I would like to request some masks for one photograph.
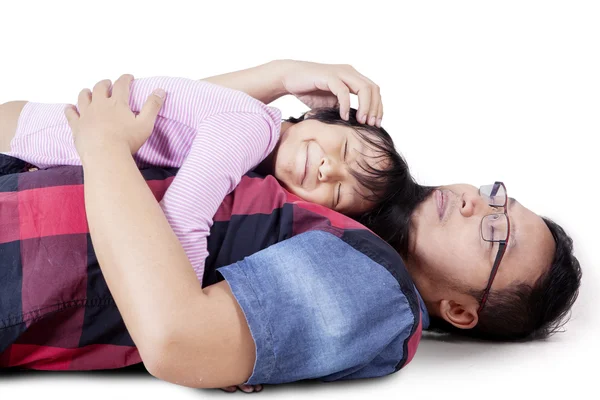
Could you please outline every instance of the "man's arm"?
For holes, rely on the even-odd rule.
[[[309,232],[278,243],[235,264],[219,269],[227,280],[201,290],[195,281],[189,262],[148,187],[140,175],[126,147],[101,147],[84,157],[85,198],[92,241],[108,286],[148,370],[159,379],[195,388],[214,388],[240,384],[279,383],[318,378],[332,380],[381,376],[395,372],[397,365],[406,359],[407,342],[414,336],[415,315],[393,275],[380,265],[332,234],[321,232]]]
[[[332,233],[317,231],[308,231],[270,246],[235,263],[218,269],[242,310],[256,346],[256,359],[252,375],[245,384],[276,384],[308,379],[319,379],[328,381],[374,377],[390,374],[408,363],[414,353],[420,334],[418,304],[408,299],[416,300],[413,284],[407,280],[402,289],[396,277],[385,267],[364,253],[377,254],[376,258],[386,264],[401,264],[401,259],[384,241],[369,233],[357,234],[349,232],[349,243]],[[198,341],[191,335],[174,344],[172,350],[167,353],[163,370],[173,374],[167,377],[171,381],[183,379],[202,364],[202,360],[187,359],[184,365],[173,354],[184,354],[196,348]],[[171,327],[183,331],[184,327]]]
[[[86,211],[93,243],[104,277],[128,329],[149,372],[160,379],[187,386],[201,388],[225,387],[247,381],[254,364],[254,344],[243,315],[225,282],[202,290],[199,285],[184,251],[147,184],[137,168],[127,147],[105,147],[82,158],[84,167]],[[194,370],[182,370],[176,365],[185,366],[194,365]]]
[[[176,356],[186,365],[193,359],[196,368],[187,375],[177,375],[175,383],[196,387],[220,387],[238,384],[246,380],[252,371],[254,352],[253,341],[239,309],[222,285],[203,291],[196,278],[183,249],[132,157],[132,149],[149,136],[164,97],[160,91],[155,91],[137,116],[130,111],[128,105],[130,79],[124,76],[115,83],[111,97],[109,93],[110,81],[103,81],[96,85],[92,94],[84,91],[80,94],[79,113],[73,108],[67,108],[66,113],[84,169],[84,191],[87,217],[92,240],[101,269],[125,323],[149,371],[159,377],[169,378],[172,364],[169,357]],[[194,345],[181,347],[179,342],[192,343],[188,338],[193,337]],[[185,352],[177,352],[184,347]]]

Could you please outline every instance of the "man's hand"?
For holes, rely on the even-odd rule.
[[[233,393],[237,391],[237,389],[238,389],[246,393],[259,392],[263,390],[263,386],[261,385],[239,385],[235,386],[231,386],[220,389],[222,390],[229,393]]]
[[[80,92],[78,100],[78,110],[73,106],[68,106],[64,111],[73,133],[75,145],[80,157],[99,148],[112,148],[122,146],[126,146],[132,154],[136,153],[152,132],[157,115],[164,102],[165,92],[161,89],[156,89],[143,106],[141,112],[137,115],[131,111],[129,105],[130,85],[134,78],[127,74],[121,76],[115,83],[111,90],[111,80],[105,80],[98,82],[94,87],[92,92],[88,89],[84,89]]]

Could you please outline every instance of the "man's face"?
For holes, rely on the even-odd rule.
[[[439,188],[417,208],[412,218],[413,228],[410,248],[411,254],[425,275],[439,282],[456,282],[462,287],[474,290],[482,290],[486,287],[499,247],[498,243],[484,241],[481,234],[481,221],[485,215],[504,212],[502,208],[497,209],[490,206],[487,198],[480,196],[478,188],[470,185],[457,184]],[[510,222],[510,236],[508,244],[492,286],[492,290],[501,290],[513,283],[524,283],[532,285],[550,265],[555,251],[555,245],[552,235],[541,217],[529,210],[513,199],[508,198],[507,211]],[[507,190],[510,196],[510,185]]]

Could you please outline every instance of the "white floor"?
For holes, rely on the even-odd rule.
[[[104,78],[116,78],[124,72],[140,76],[165,75],[198,78],[245,68],[282,57],[331,63],[349,63],[381,85],[385,108],[384,125],[391,133],[419,180],[430,185],[458,181],[480,184],[497,179],[506,181],[509,194],[535,211],[556,218],[575,239],[576,251],[584,270],[584,284],[566,332],[546,342],[506,345],[452,342],[424,339],[413,362],[400,373],[382,379],[328,384],[293,384],[266,388],[258,397],[284,399],[515,399],[597,399],[600,324],[598,318],[600,283],[598,245],[600,238],[597,139],[600,132],[600,17],[598,1],[563,2],[508,0],[500,2],[468,1],[305,1],[199,2],[172,0],[155,5],[147,1],[108,1],[99,2],[24,0],[0,3],[0,102],[21,99],[44,102],[74,102],[80,89]],[[140,373],[30,373],[0,376],[0,399],[190,399],[234,396],[219,391],[193,390],[164,383]],[[277,101],[285,117],[305,110],[292,98]],[[493,163],[481,163],[482,149],[497,148],[502,157]]]
[[[380,379],[334,383],[300,383],[265,387],[263,392],[251,395],[263,398],[292,399],[363,399],[367,398],[388,399],[486,399],[597,399],[597,361],[598,357],[597,342],[591,330],[585,329],[574,321],[569,328],[569,332],[548,342],[514,345],[496,345],[425,340],[421,345],[415,359],[406,369],[394,375]],[[234,395],[215,390],[195,390],[164,383],[142,372],[46,373],[34,372],[20,375],[0,375],[0,395],[2,399],[19,398],[25,394],[32,399],[81,399],[92,400],[150,398],[155,399],[174,398],[178,399],[223,398],[227,396],[246,396],[240,392]],[[588,331],[587,338],[583,331]]]

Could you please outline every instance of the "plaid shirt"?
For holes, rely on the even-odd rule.
[[[209,252],[203,282],[205,286],[226,279],[244,312],[257,349],[257,360],[249,383],[276,383],[315,378],[326,380],[351,379],[385,375],[396,371],[411,361],[428,318],[423,303],[397,253],[381,239],[351,219],[320,206],[305,202],[286,191],[271,177],[261,177],[251,173],[243,177],[239,186],[226,198],[215,216],[208,243]],[[85,214],[82,167],[66,166],[27,172],[31,165],[0,153],[0,363],[0,367],[17,367],[45,370],[82,370],[118,368],[141,362],[141,358],[128,333],[100,270],[91,242]],[[140,170],[157,200],[161,199],[176,173],[176,169],[150,168]]]

